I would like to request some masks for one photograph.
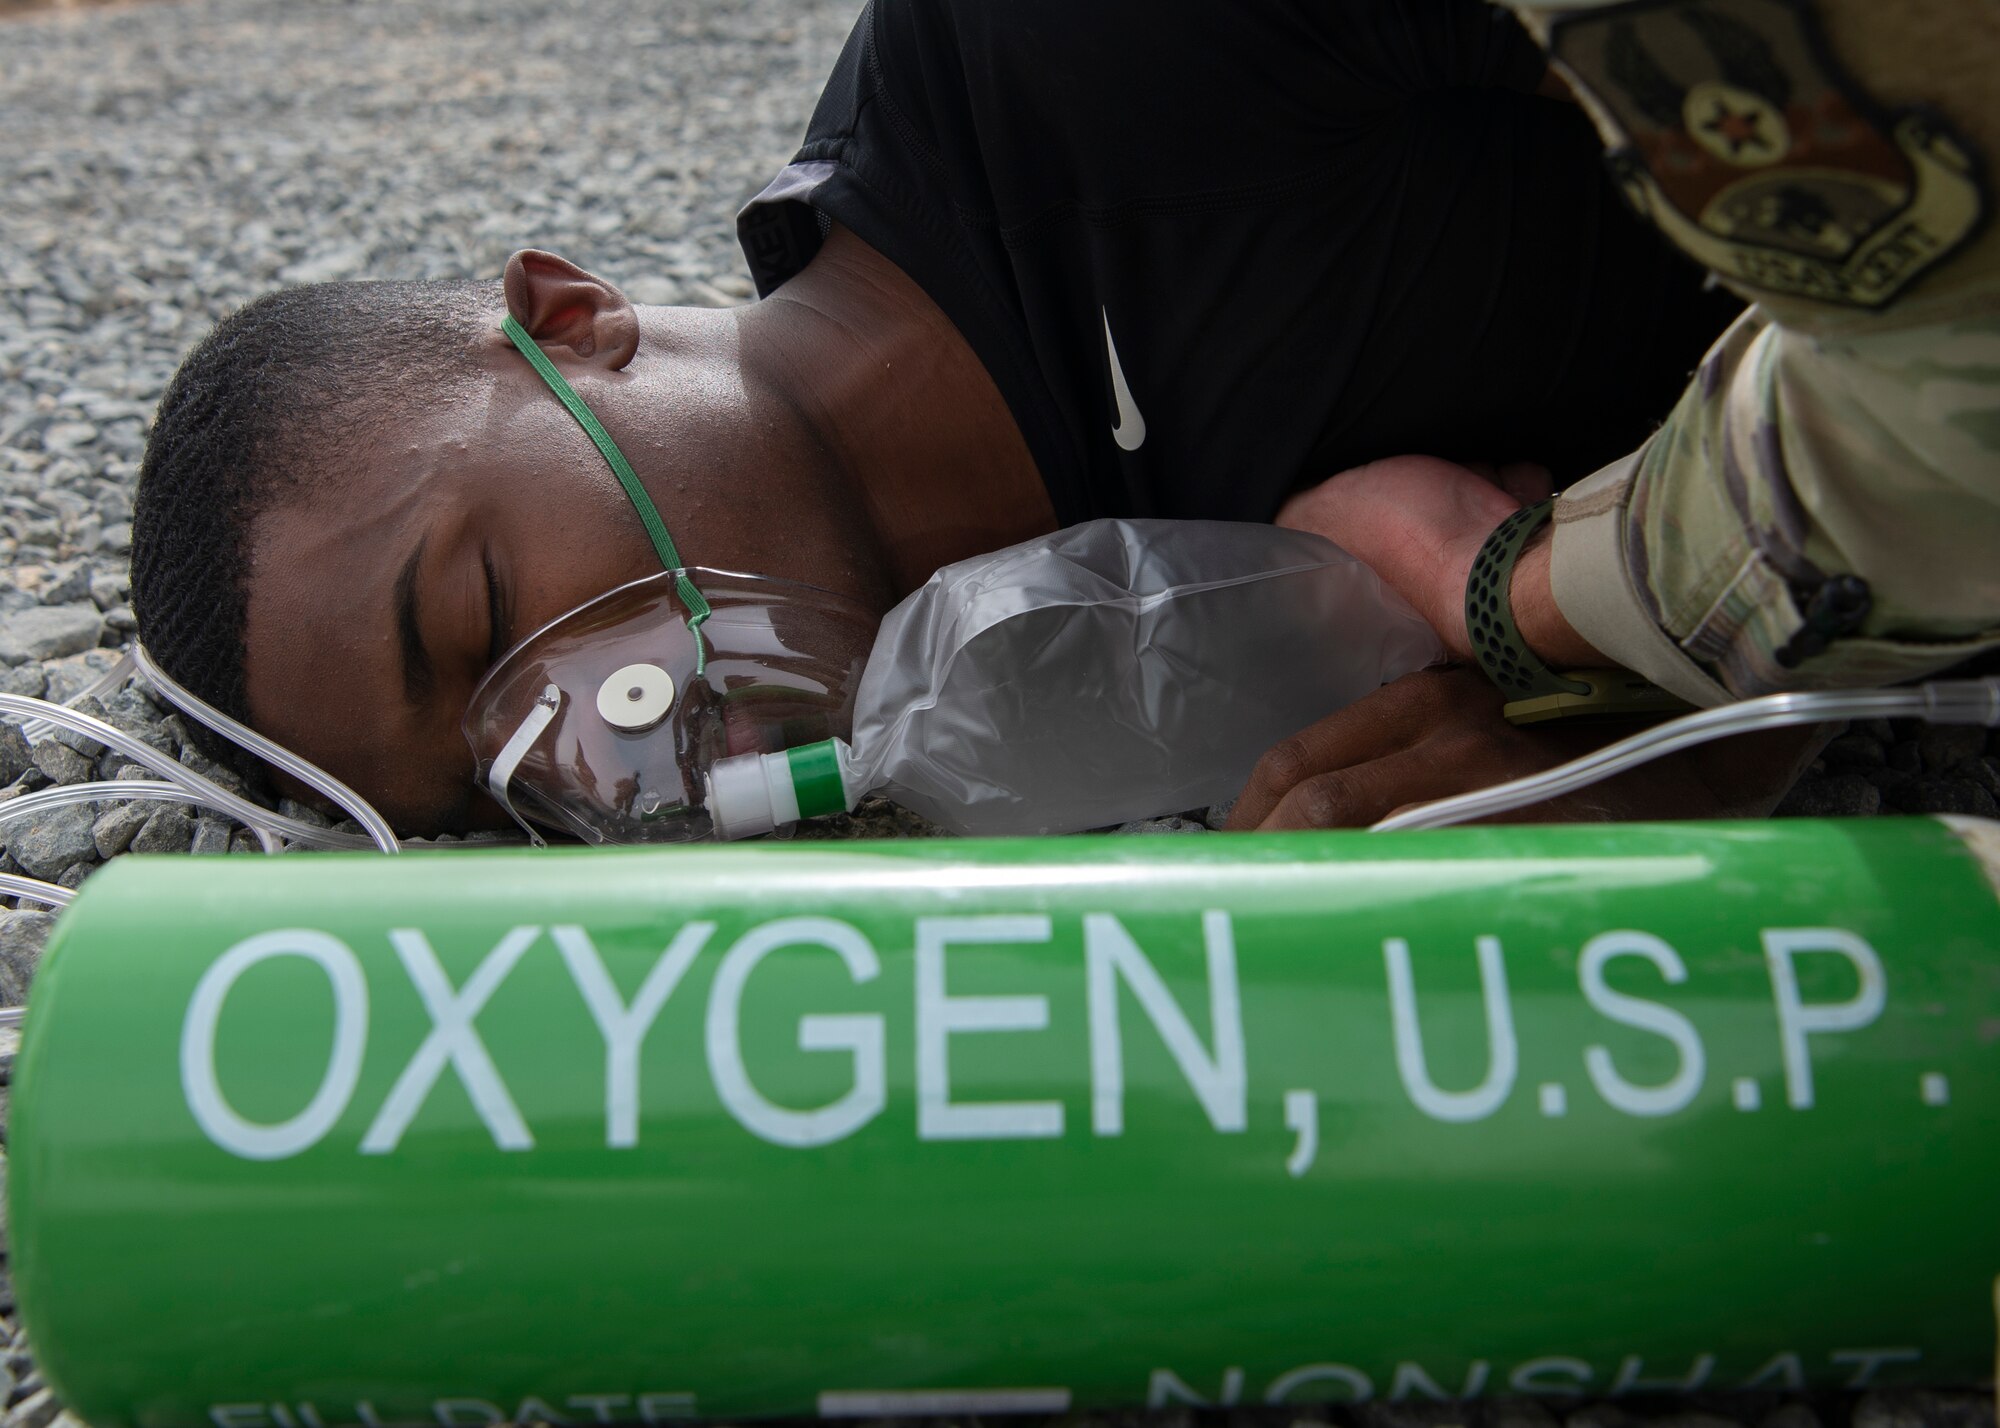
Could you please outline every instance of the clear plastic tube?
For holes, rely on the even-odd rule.
[[[30,718],[42,718],[114,748],[173,784],[195,795],[193,800],[220,809],[250,827],[262,829],[290,841],[328,850],[350,850],[372,846],[371,839],[338,833],[277,814],[231,792],[142,741],[93,716],[25,696],[0,694],[0,714],[12,714]],[[76,788],[101,789],[104,785],[72,785]],[[398,852],[392,835],[388,836],[390,850]],[[90,797],[107,797],[98,792]]]
[[[59,908],[67,905],[75,896],[74,891],[39,879],[11,874],[0,874],[0,894],[39,902]]]
[[[402,851],[391,825],[357,792],[319,767],[289,751],[206,703],[161,671],[141,646],[135,644],[131,651],[139,669],[176,708],[225,738],[325,795],[363,826],[374,845],[387,854]],[[347,835],[332,835],[342,840],[336,843],[314,842],[314,846],[347,847],[356,845]],[[315,841],[286,833],[296,841]]]
[[[107,670],[61,703],[66,707],[73,707],[88,698],[97,698],[115,690],[131,677],[136,668],[133,655],[127,651]],[[43,719],[34,719],[23,725],[23,735],[33,743],[51,734],[57,725]]]
[[[2000,726],[2000,677],[1884,689],[1814,691],[1777,694],[1696,712],[1659,725],[1560,766],[1483,790],[1421,805],[1377,822],[1372,831],[1436,828],[1501,814],[1571,793],[1642,764],[1721,737],[1798,724],[1851,719],[1917,717],[1933,723]]]

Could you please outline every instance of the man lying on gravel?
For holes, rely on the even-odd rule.
[[[202,695],[346,778],[410,833],[497,822],[499,811],[475,797],[458,722],[474,683],[509,644],[609,588],[658,570],[650,544],[593,446],[499,329],[511,312],[622,445],[692,561],[816,584],[884,608],[942,564],[1097,515],[1270,519],[1289,497],[1332,473],[1420,449],[1459,461],[1534,462],[1567,482],[1637,444],[1735,309],[1628,213],[1602,169],[1587,117],[1552,91],[1543,56],[1509,17],[1472,0],[1374,0],[1354,4],[924,6],[877,0],[848,42],[798,156],[741,215],[740,236],[765,302],[734,312],[633,307],[611,283],[539,251],[516,254],[501,284],[333,284],[278,293],[229,318],[189,358],[163,401],[137,494],[132,577],[142,639],[162,665]],[[1344,722],[1349,761],[1427,751],[1363,798],[1264,800],[1274,825],[1370,819],[1397,803],[1540,768],[1605,735],[1516,730],[1496,719],[1498,695],[1468,675],[1403,680]],[[1796,771],[1797,739],[1781,751],[1739,749],[1604,792],[1592,811],[1628,815],[1763,811]],[[1547,484],[1539,471],[1512,464],[1471,506],[1504,510]]]

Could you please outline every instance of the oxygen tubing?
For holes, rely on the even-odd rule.
[[[375,846],[385,853],[400,853],[401,847],[391,826],[359,793],[329,773],[207,704],[159,669],[141,645],[133,645],[132,654],[140,670],[176,707],[227,739],[295,777],[332,800],[364,828]],[[332,835],[342,841],[318,846],[354,847],[361,843],[349,835]]]
[[[1700,711],[1656,726],[1556,768],[1482,790],[1424,804],[1377,822],[1372,832],[1439,828],[1504,813],[1571,793],[1650,761],[1724,736],[1829,720],[1916,716],[1931,723],[2000,726],[2000,677],[1961,681],[1938,681],[1907,688],[1782,693]]]
[[[286,817],[255,804],[200,775],[159,750],[103,721],[75,710],[23,696],[0,694],[0,714],[11,714],[47,722],[83,734],[118,751],[195,796],[190,800],[218,808],[254,828],[261,828],[295,842],[330,850],[345,850],[369,846],[371,840],[332,831]],[[386,851],[397,851],[393,834],[389,834]],[[80,788],[102,789],[105,785],[75,785]],[[108,796],[98,791],[91,798]]]
[[[119,799],[146,800],[183,803],[202,806],[212,803],[211,795],[159,781],[145,780],[113,780],[50,787],[0,805],[0,826],[31,814],[61,806]],[[254,823],[251,830],[265,853],[278,853],[285,850],[278,834]]]

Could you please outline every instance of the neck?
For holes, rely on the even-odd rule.
[[[992,380],[955,327],[912,280],[849,232],[837,226],[809,266],[768,299],[740,312],[741,355],[745,373],[784,395],[832,455],[863,507],[899,596],[920,584],[940,566],[1054,530],[1054,513],[1024,440]]]

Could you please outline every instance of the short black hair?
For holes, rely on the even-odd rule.
[[[161,401],[142,465],[133,518],[132,601],[143,646],[171,677],[239,721],[248,722],[244,663],[248,531],[255,518],[350,471],[359,443],[397,409],[440,398],[476,375],[470,356],[478,329],[499,323],[502,302],[498,282],[433,281],[317,284],[269,294],[225,318],[184,360]]]

